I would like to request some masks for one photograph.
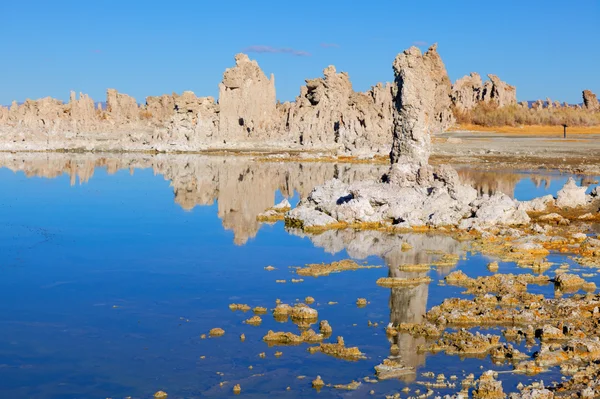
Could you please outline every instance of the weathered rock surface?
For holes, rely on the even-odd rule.
[[[600,111],[600,104],[597,98],[596,94],[593,93],[589,90],[584,90],[582,94],[583,98],[583,106],[588,110],[595,112]]]
[[[516,88],[502,81],[496,75],[488,74],[489,80],[483,84],[480,75],[474,72],[469,75],[457,80],[452,87],[452,101],[455,107],[459,111],[464,111],[472,109],[481,103],[493,104],[499,107],[502,107],[517,104],[516,95]]]
[[[393,64],[396,80],[396,89],[394,93],[394,135],[390,159],[392,164],[389,173],[380,181],[365,181],[346,184],[333,180],[315,188],[307,198],[301,200],[297,208],[287,213],[285,221],[290,226],[318,229],[349,226],[412,228],[425,226],[435,228],[450,226],[465,230],[482,230],[497,226],[527,225],[531,220],[527,212],[541,212],[551,206],[566,207],[578,207],[592,201],[585,194],[586,188],[577,186],[571,178],[558,194],[556,199],[548,196],[521,203],[500,192],[490,195],[484,194],[480,196],[472,187],[462,184],[456,170],[448,166],[433,167],[428,163],[431,145],[431,133],[446,120],[444,116],[449,109],[449,81],[442,62],[433,45],[424,55],[416,48],[412,48],[398,55]],[[484,88],[483,101],[493,101],[506,105],[514,103],[514,89],[490,74],[491,87]]]
[[[502,81],[495,75],[489,73],[488,77],[490,80],[485,82],[482,94],[482,101],[488,103],[493,103],[500,107],[516,104],[516,88]]]
[[[472,72],[471,74],[457,80],[452,87],[452,102],[459,111],[469,110],[478,105],[482,97],[483,86],[481,77],[478,73]]]
[[[252,60],[245,54],[240,53],[235,56],[236,66],[225,71],[222,83],[219,84],[219,139],[226,140],[252,138],[266,138],[278,128],[279,122],[277,117],[276,104],[275,79],[273,75],[268,79],[258,65],[257,61]]]
[[[431,150],[431,135],[435,132],[439,132],[446,128],[453,123],[453,115],[450,109],[451,101],[450,96],[451,84],[444,65],[437,51],[437,46],[433,45],[424,55],[417,47],[412,47],[397,56],[393,64],[395,78],[394,99],[394,131],[392,148],[390,155],[392,163],[412,163],[422,166],[428,163]]]
[[[323,78],[309,79],[294,103],[277,104],[274,77],[267,78],[256,62],[243,53],[234,57],[237,65],[226,70],[219,86],[218,103],[211,97],[198,97],[191,91],[177,94],[147,97],[144,105],[138,105],[135,99],[114,89],[107,90],[106,109],[98,108],[89,96],[81,94],[79,99],[72,92],[69,104],[50,98],[28,100],[21,104],[14,103],[10,108],[0,107],[0,150],[103,150],[134,151],[147,150],[170,151],[195,151],[211,149],[284,150],[324,150],[361,156],[388,153],[392,140],[393,110],[391,84],[378,84],[363,94],[353,90],[348,74],[337,72],[332,65],[325,69]]]
[[[585,193],[588,187],[581,187],[577,185],[574,179],[570,177],[567,182],[562,189],[558,191],[556,201],[556,206],[561,207],[566,207],[571,208],[586,205],[587,203],[587,198]]]
[[[391,141],[392,111],[392,88],[390,84],[378,84],[366,93],[355,93],[347,73],[338,73],[333,65],[323,70],[324,78],[309,79],[294,103],[285,103],[280,107],[284,114],[284,123],[281,129],[290,133],[295,143],[311,148],[334,148],[347,151],[366,150],[383,153],[388,152]]]
[[[324,228],[341,224],[378,224],[403,228],[457,226],[462,229],[479,229],[497,225],[518,225],[528,223],[530,219],[525,210],[519,208],[519,203],[502,194],[478,197],[476,190],[461,183],[457,171],[448,166],[431,167],[428,163],[431,145],[431,133],[448,122],[450,107],[450,83],[443,63],[433,45],[424,55],[415,46],[398,55],[393,63],[396,87],[394,94],[394,136],[390,158],[392,166],[384,182],[357,182],[348,185],[334,180],[316,188],[293,210],[286,215],[287,225]],[[489,99],[505,101],[507,85],[491,77],[495,90]]]

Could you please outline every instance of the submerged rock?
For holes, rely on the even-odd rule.
[[[382,363],[376,366],[375,367],[377,378],[381,380],[392,379],[400,378],[408,374],[414,374],[415,372],[414,367],[408,366],[402,362],[400,358],[395,357],[385,359]]]
[[[212,337],[219,337],[225,334],[225,330],[224,330],[221,328],[214,328],[209,331],[209,335]]]
[[[339,336],[336,343],[321,343],[319,349],[322,353],[342,359],[347,360],[357,360],[365,358],[365,355],[356,347],[346,347],[343,337]]]
[[[322,334],[318,334],[311,330],[303,331],[300,336],[297,335],[290,332],[274,332],[270,329],[267,334],[263,338],[264,341],[270,344],[281,345],[292,345],[304,343],[316,343],[322,341],[324,338]]]

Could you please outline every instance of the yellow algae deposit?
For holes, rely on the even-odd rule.
[[[258,307],[258,306],[252,309],[254,314],[266,314],[268,312],[267,308],[263,307]]]
[[[249,305],[245,304],[230,304],[229,307],[232,311],[240,310],[244,312],[248,311],[252,308]]]
[[[334,262],[327,264],[324,263],[320,264],[308,264],[303,268],[298,268],[296,271],[297,275],[318,277],[321,276],[326,276],[332,273],[336,273],[344,271],[355,271],[361,269],[381,268],[383,266],[378,266],[360,265],[352,260],[348,259]]]
[[[221,328],[214,328],[209,331],[209,335],[212,337],[219,337],[225,334],[225,331]]]
[[[431,277],[423,277],[408,278],[392,277],[384,277],[377,280],[376,284],[382,287],[388,288],[395,287],[410,286],[414,286],[424,284],[429,284],[431,281]]]
[[[366,358],[364,354],[356,347],[346,347],[343,337],[339,336],[336,343],[321,343],[319,349],[322,353],[342,359],[347,360],[357,360]]]
[[[245,323],[251,325],[257,326],[261,324],[262,322],[262,320],[260,316],[256,315],[246,320]]]
[[[399,265],[398,268],[400,271],[409,272],[426,272],[430,270],[431,266],[428,264],[407,264],[405,265]]]
[[[324,337],[322,334],[318,334],[312,330],[303,331],[300,336],[290,332],[274,332],[270,329],[267,334],[263,338],[264,341],[270,344],[279,345],[294,345],[304,343],[316,343],[322,341]]]

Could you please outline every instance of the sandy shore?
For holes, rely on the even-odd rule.
[[[561,135],[522,134],[490,132],[456,131],[440,134],[434,138],[434,155],[432,161],[436,163],[466,164],[477,165],[486,169],[503,168],[536,169],[555,169],[573,172],[595,174],[600,173],[600,134],[569,134],[565,140]]]

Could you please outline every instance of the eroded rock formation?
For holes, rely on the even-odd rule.
[[[276,105],[275,79],[273,75],[268,79],[258,65],[257,61],[252,60],[245,54],[240,53],[235,56],[236,67],[226,69],[223,80],[219,85],[219,139],[226,140],[245,138],[266,138],[277,131],[280,123],[277,116]]]
[[[0,148],[7,150],[55,150],[59,149],[98,150],[124,150],[193,151],[212,149],[247,149],[251,150],[274,149],[284,150],[295,149],[325,150],[358,155],[386,154],[392,142],[392,84],[378,84],[366,93],[354,92],[348,74],[337,72],[333,66],[326,67],[323,78],[309,79],[295,102],[277,105],[274,76],[267,78],[257,62],[240,53],[235,58],[236,65],[226,70],[219,86],[219,98],[217,103],[212,97],[198,97],[192,92],[146,98],[146,103],[139,106],[134,98],[113,89],[107,90],[106,109],[96,108],[92,99],[83,93],[79,99],[72,93],[68,104],[49,98],[13,104],[10,108],[0,107]]]
[[[597,98],[596,94],[593,93],[589,90],[584,90],[582,94],[583,98],[583,105],[586,109],[591,111],[594,112],[600,111],[600,104]]]
[[[475,73],[471,74],[457,80],[452,87],[452,101],[456,109],[460,111],[464,111],[472,109],[481,103],[492,104],[501,107],[517,104],[516,95],[516,88],[499,79],[496,75],[490,74],[488,76],[489,80],[483,83],[479,74]]]
[[[525,225],[530,222],[529,211],[538,206],[535,200],[521,203],[502,193],[479,195],[475,189],[462,183],[456,170],[446,165],[434,167],[428,163],[431,146],[431,133],[446,121],[444,115],[449,109],[449,82],[444,65],[434,47],[424,54],[414,47],[398,55],[393,64],[397,86],[394,92],[394,133],[392,149],[390,155],[391,167],[389,173],[380,181],[366,181],[347,184],[334,179],[316,188],[293,209],[286,214],[286,222],[289,226],[321,230],[334,227],[350,226],[359,227],[364,225],[398,229],[413,228],[457,228],[461,230],[484,230],[496,226]],[[573,180],[567,184],[555,202],[554,197],[542,201],[545,208],[551,203],[565,207],[580,207],[592,201],[585,193],[585,188],[578,188]],[[496,77],[490,75],[492,88],[484,89],[483,97],[500,103],[509,101],[511,89],[499,82]]]
[[[392,92],[390,84],[378,84],[367,93],[358,93],[353,90],[348,74],[344,72],[338,73],[333,65],[323,71],[325,77],[307,80],[295,102],[283,104],[281,108],[284,113],[284,124],[282,128],[289,133],[295,142],[310,148],[332,148],[347,151],[359,151],[388,152],[391,141],[392,111]]]
[[[437,51],[437,46],[433,45],[424,55],[417,47],[412,47],[397,56],[393,64],[395,78],[394,99],[394,125],[393,144],[390,155],[392,164],[408,162],[423,165],[428,163],[431,150],[431,134],[441,131],[453,123],[453,117],[450,107],[451,102],[450,97],[451,84],[444,65]]]
[[[477,73],[473,72],[472,73],[457,80],[452,87],[452,102],[459,111],[469,110],[476,107],[481,100],[483,87],[481,76]]]

